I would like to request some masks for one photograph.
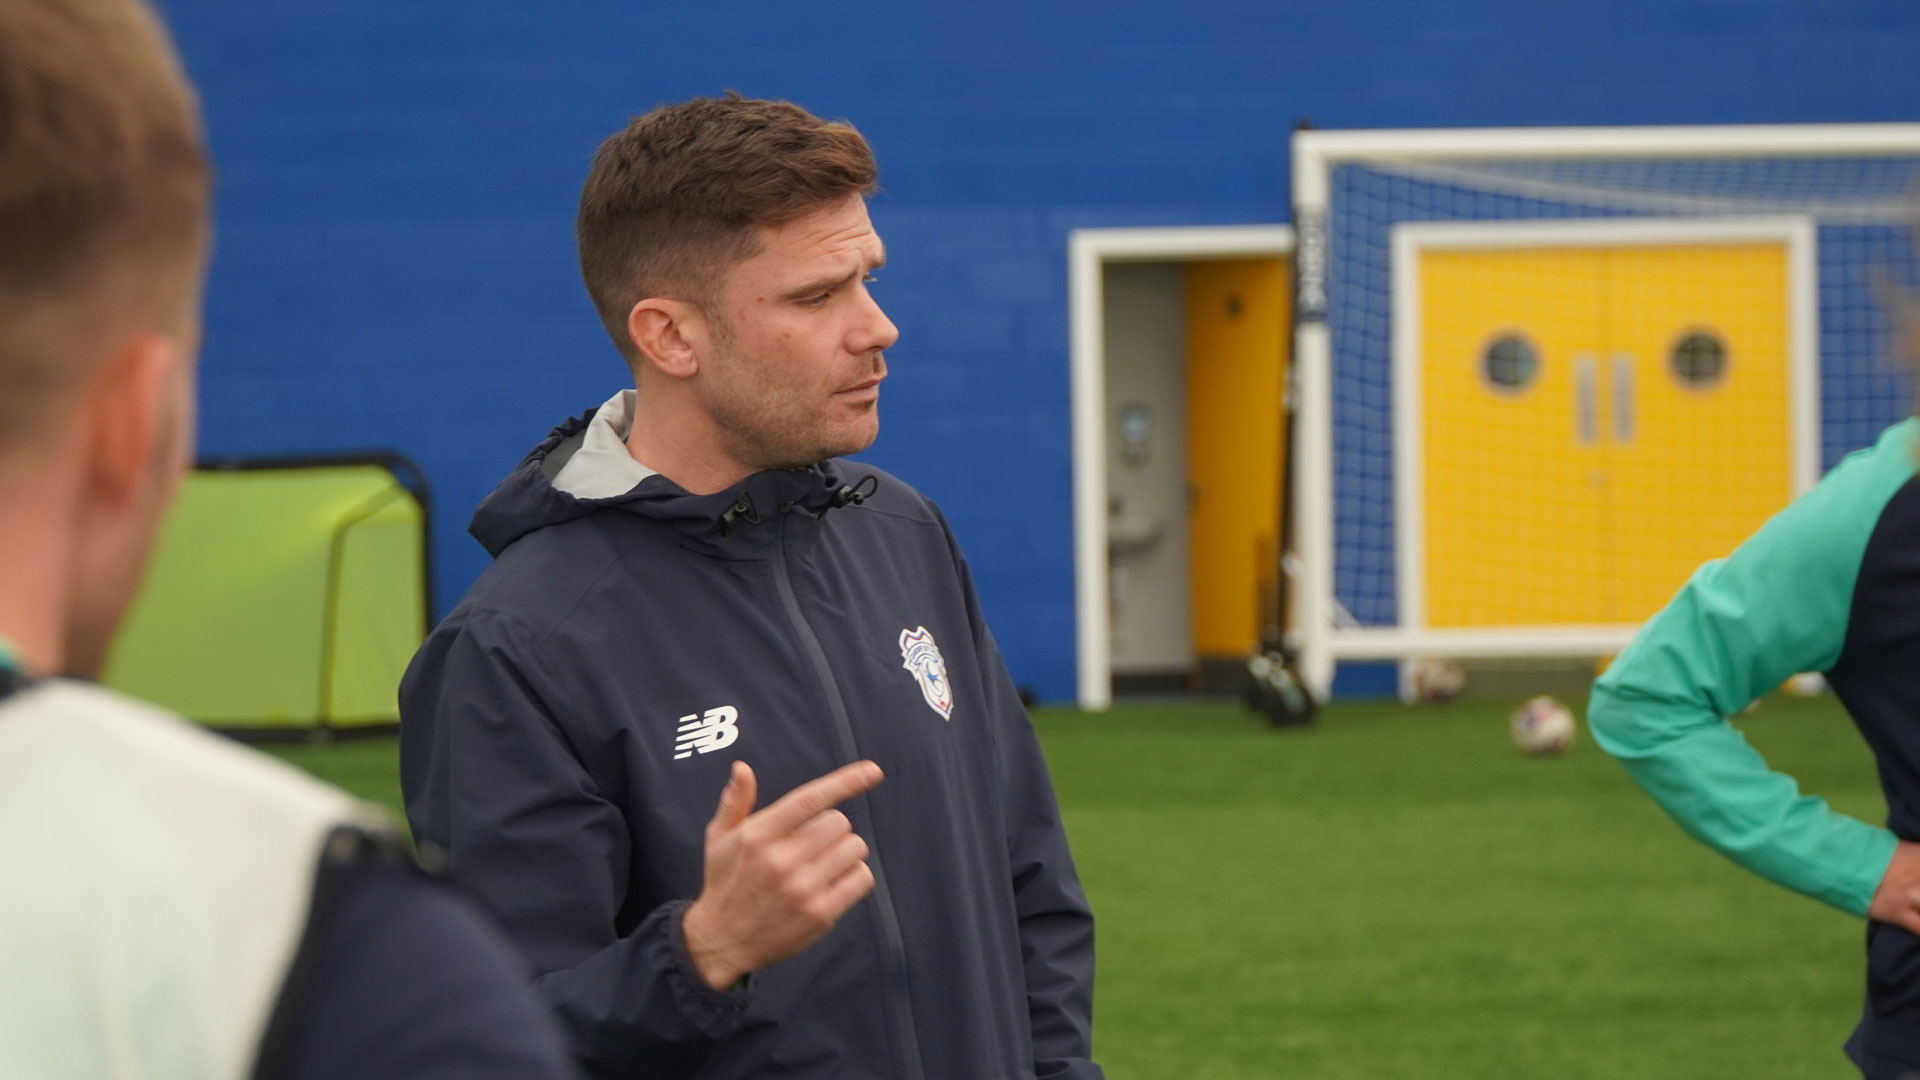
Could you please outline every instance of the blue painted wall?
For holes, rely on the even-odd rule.
[[[482,569],[485,554],[463,533],[467,512],[551,423],[605,398],[626,375],[577,283],[570,228],[579,183],[597,141],[655,103],[733,87],[854,120],[877,147],[885,186],[873,213],[891,251],[880,294],[902,330],[872,460],[907,477],[945,506],[970,554],[986,606],[1018,680],[1057,700],[1073,694],[1065,242],[1073,226],[1239,223],[1287,218],[1287,131],[1301,114],[1325,127],[1910,120],[1920,118],[1920,4],[1855,0],[1538,0],[1339,0],[917,4],[533,2],[522,0],[161,0],[202,91],[220,172],[219,243],[208,303],[201,448],[208,454],[279,454],[367,447],[397,447],[426,466],[442,512],[435,537],[443,609]]]

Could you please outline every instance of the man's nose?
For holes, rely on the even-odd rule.
[[[864,299],[869,309],[857,328],[852,345],[851,352],[860,353],[889,349],[898,340],[899,331],[871,294],[865,294]]]

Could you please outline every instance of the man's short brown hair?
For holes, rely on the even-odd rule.
[[[143,329],[172,329],[198,291],[205,250],[211,180],[197,103],[166,32],[143,0],[5,0],[0,3],[0,452],[41,434],[60,419],[63,393],[80,384],[116,336]]]
[[[581,195],[576,229],[583,279],[605,326],[629,364],[636,360],[626,324],[633,305],[650,297],[682,298],[712,312],[724,271],[757,251],[754,226],[778,226],[852,194],[869,195],[876,189],[877,167],[866,140],[846,122],[827,122],[789,102],[748,99],[730,91],[722,98],[702,98],[654,109],[600,144]]]

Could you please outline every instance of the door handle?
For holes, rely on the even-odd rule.
[[[1630,442],[1634,435],[1634,381],[1632,357],[1625,353],[1616,353],[1613,358],[1614,439],[1618,442]]]
[[[1597,443],[1599,425],[1597,395],[1597,379],[1596,362],[1594,356],[1581,354],[1574,357],[1577,437],[1580,443],[1590,445]]]

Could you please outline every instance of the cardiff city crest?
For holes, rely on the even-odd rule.
[[[914,676],[928,705],[945,719],[950,720],[954,702],[951,685],[942,655],[931,634],[923,626],[910,630],[903,630],[898,638],[903,660],[903,667]]]

